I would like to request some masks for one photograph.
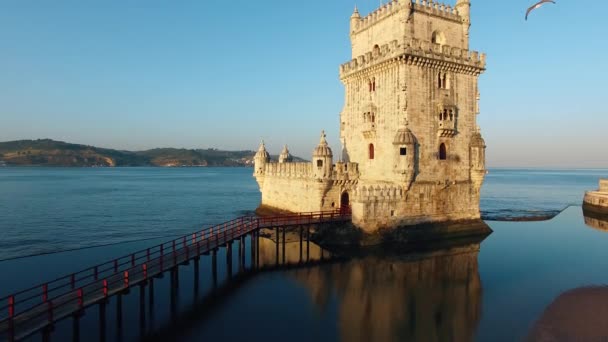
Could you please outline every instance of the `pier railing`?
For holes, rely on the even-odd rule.
[[[343,221],[350,218],[350,212],[346,210],[334,210],[336,211],[313,212],[267,217],[244,216],[194,232],[161,244],[132,253],[32,287],[0,298],[0,333],[8,331],[11,336],[9,340],[15,339],[15,332],[21,330],[29,332],[38,330],[74,313],[87,306],[103,300],[114,294],[126,291],[130,288],[143,282],[193,258],[205,254],[247,234],[262,228],[280,227],[328,222]]]

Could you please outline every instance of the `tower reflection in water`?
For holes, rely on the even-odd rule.
[[[177,319],[160,334],[153,334],[155,338],[171,337],[180,340],[196,340],[205,338],[208,332],[218,328],[218,320],[212,327],[206,326],[205,320],[228,308],[221,303],[229,303],[235,316],[241,315],[243,306],[252,305],[246,298],[234,304],[234,298],[244,298],[237,294],[246,288],[246,284],[268,272],[277,274],[304,288],[318,313],[337,310],[337,316],[310,313],[310,322],[298,322],[301,326],[289,328],[299,330],[303,327],[314,325],[313,319],[323,319],[331,326],[336,326],[340,341],[465,341],[472,340],[481,315],[482,288],[478,267],[478,256],[482,238],[454,241],[449,245],[436,246],[422,250],[407,250],[403,249],[359,252],[327,251],[312,243],[300,238],[297,230],[284,234],[271,232],[259,238],[256,265],[233,278],[212,293],[213,305],[204,300],[195,304],[192,311],[184,314],[188,319]],[[255,339],[268,333],[262,324],[250,326],[242,338]],[[303,310],[302,306],[295,308],[292,300],[286,298],[279,301],[284,311]],[[321,340],[335,340],[337,335],[322,331],[314,337]],[[273,326],[281,326],[294,322],[282,321],[281,315],[272,318]],[[264,294],[247,292],[247,297]],[[225,292],[222,287],[230,289]]]
[[[339,301],[339,330],[342,341],[467,341],[472,339],[481,315],[482,287],[478,270],[478,256],[481,241],[465,242],[460,245],[424,252],[379,254],[365,256],[339,263],[292,271],[293,277],[307,286],[316,305],[322,310],[327,304],[332,293],[336,293]]]

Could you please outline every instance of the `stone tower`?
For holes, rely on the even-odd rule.
[[[345,87],[345,103],[341,116],[341,137],[349,149],[349,160],[359,165],[360,177],[355,196],[352,200],[353,222],[367,230],[428,221],[443,221],[479,218],[479,192],[485,173],[485,144],[477,127],[478,76],[485,70],[485,55],[469,51],[470,0],[457,0],[455,7],[429,0],[399,0],[390,2],[363,18],[356,9],[350,20],[350,36],[353,59],[340,67],[340,78]]]
[[[393,0],[363,17],[356,8],[350,17],[349,30],[352,60],[340,66],[339,73],[345,92],[345,102],[340,117],[340,138],[342,146],[337,163],[333,164],[333,154],[323,132],[318,146],[314,149],[311,162],[297,163],[288,160],[288,150],[284,149],[278,162],[271,162],[263,143],[256,155],[254,175],[260,185],[263,207],[299,212],[350,208],[354,225],[371,234],[384,229],[415,225],[421,223],[478,220],[480,216],[479,205],[480,190],[485,176],[485,143],[477,124],[479,92],[478,77],[485,69],[485,55],[469,50],[470,0],[457,0],[454,7],[431,0]]]

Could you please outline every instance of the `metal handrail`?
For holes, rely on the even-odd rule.
[[[84,288],[98,284],[102,280],[112,277],[119,273],[133,271],[148,263],[159,260],[162,266],[162,259],[169,253],[173,254],[175,261],[177,253],[182,254],[184,250],[188,253],[189,247],[198,244],[197,249],[204,240],[207,247],[215,237],[215,243],[219,243],[221,233],[225,241],[229,241],[227,234],[230,233],[230,239],[234,239],[236,229],[238,234],[243,235],[269,223],[273,227],[285,223],[290,223],[295,219],[300,220],[307,219],[310,224],[315,217],[321,220],[325,218],[333,219],[337,217],[342,218],[350,216],[349,212],[338,209],[333,211],[319,211],[259,218],[254,216],[244,216],[197,231],[152,247],[141,250],[56,279],[0,298],[0,302],[8,303],[0,307],[0,318],[8,310],[8,317],[0,320],[1,324],[22,313],[41,305],[50,305],[53,310],[52,301]],[[37,299],[42,299],[42,302],[32,303],[28,307],[27,303]],[[33,291],[38,291],[25,298],[18,298]],[[251,224],[250,229],[243,229],[246,223]],[[55,292],[69,287],[68,291]],[[27,306],[27,308],[18,308],[18,306]],[[125,270],[124,265],[130,265]],[[63,302],[60,306],[67,304]]]

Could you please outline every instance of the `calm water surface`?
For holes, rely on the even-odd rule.
[[[469,341],[512,341],[551,335],[585,337],[588,341],[608,337],[602,321],[594,325],[608,301],[608,268],[608,233],[600,228],[608,223],[594,219],[585,220],[580,205],[584,191],[597,187],[598,178],[608,175],[607,171],[507,170],[491,170],[482,193],[482,210],[486,218],[527,216],[554,212],[574,204],[553,220],[540,222],[487,222],[495,232],[483,241],[461,241],[451,246],[438,246],[422,251],[396,251],[383,255],[370,255],[296,269],[259,274],[238,284],[211,309],[179,326],[174,335],[178,340],[266,340],[288,336],[291,341]],[[259,193],[250,169],[158,169],[154,168],[95,169],[0,168],[0,260],[32,254],[127,241],[135,242],[0,262],[0,297],[20,288],[100,262],[210,224],[251,212],[259,202]],[[168,314],[160,309],[155,322],[163,327]],[[202,277],[208,277],[209,265],[202,261]],[[82,323],[95,326],[93,312]],[[182,307],[187,308],[191,297],[181,296]],[[193,272],[185,271],[183,283],[188,284]],[[95,338],[95,330],[91,329],[84,337]],[[70,338],[58,329],[59,340]],[[166,300],[157,299],[158,307],[166,306]],[[137,333],[125,334],[136,340]],[[204,278],[201,283],[208,287],[208,279]],[[588,286],[600,286],[589,291]]]

